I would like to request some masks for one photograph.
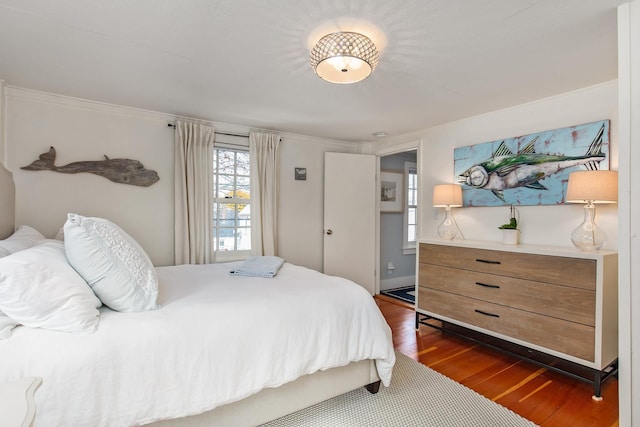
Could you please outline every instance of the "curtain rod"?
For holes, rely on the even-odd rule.
[[[247,138],[249,137],[248,135],[236,134],[230,133],[218,132],[214,130],[214,133],[220,135],[232,136],[237,137]],[[172,123],[168,123],[167,126],[170,127],[175,128],[176,126],[176,125]]]

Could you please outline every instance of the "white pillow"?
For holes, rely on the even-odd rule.
[[[65,255],[63,242],[53,240],[46,240],[34,246],[0,259],[0,308],[9,318],[22,325],[66,332],[92,332],[97,329],[99,322],[99,313],[97,309],[101,303],[84,281],[68,263]]]
[[[64,241],[64,228],[62,227],[61,226],[57,233],[55,237],[56,240]]]
[[[143,311],[157,309],[158,284],[155,270],[148,256],[136,241],[119,227],[106,219],[89,217],[69,213],[64,228],[64,242],[69,262],[91,287],[102,303],[114,310],[124,312]]]
[[[0,240],[0,258],[31,247],[38,242],[46,239],[43,235],[33,228],[22,224],[11,236],[3,240]]]
[[[11,332],[14,327],[17,326],[17,323],[0,311],[0,340],[9,338],[11,336]]]

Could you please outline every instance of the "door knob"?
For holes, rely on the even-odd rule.
[[[332,233],[333,233],[331,229],[330,229],[326,231],[327,236],[328,235],[332,235]]]

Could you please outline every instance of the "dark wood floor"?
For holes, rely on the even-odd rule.
[[[415,325],[415,312],[411,306],[391,298],[377,295],[375,299],[393,332],[394,347],[400,352],[470,388],[543,427],[559,426],[618,426],[618,378],[610,378],[603,384],[602,391],[603,400],[599,402],[592,400],[593,386],[587,383],[488,348],[422,324],[416,332]]]

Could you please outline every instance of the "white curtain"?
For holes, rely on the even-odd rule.
[[[278,245],[277,238],[278,232],[277,219],[279,176],[278,177],[279,163],[278,149],[281,137],[277,134],[266,132],[250,132],[249,139],[251,170],[251,219],[252,251],[253,255],[262,255],[269,256],[278,255]]]
[[[175,264],[206,264],[214,261],[214,252],[212,248],[212,197],[214,128],[198,123],[183,121],[176,121],[176,132],[174,156],[175,220],[174,232],[175,236]]]

